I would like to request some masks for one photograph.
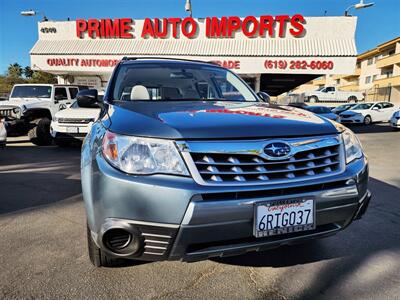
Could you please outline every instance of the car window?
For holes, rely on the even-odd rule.
[[[333,87],[327,87],[326,90],[326,92],[334,92],[335,90],[335,88]]]
[[[356,105],[352,108],[350,109],[355,110],[360,110],[369,109],[371,108],[373,104],[371,103],[364,103],[362,104],[358,104]]]
[[[214,66],[200,65],[184,63],[138,63],[132,64],[121,65],[117,72],[115,82],[111,88],[114,100],[133,101],[147,100],[162,101],[190,100],[191,101],[198,100],[202,101],[207,100],[250,101],[258,101],[255,95],[244,82],[231,72],[225,69]]]
[[[383,103],[383,108],[392,108],[394,105],[390,103]]]
[[[55,96],[54,96],[56,100],[64,100],[68,99],[67,94],[66,88],[62,87],[56,87],[55,90]]]
[[[78,88],[69,88],[69,91],[71,99],[75,99],[78,92],[79,92]]]
[[[374,108],[382,109],[383,108],[383,104],[382,103],[378,103],[374,105]]]
[[[17,97],[26,98],[49,98],[51,97],[52,87],[50,86],[43,86],[28,85],[24,86],[15,86],[10,97],[13,98],[19,98]]]
[[[307,107],[307,111],[308,110],[314,113],[318,114],[322,114],[331,113],[331,110],[329,108],[325,107]]]

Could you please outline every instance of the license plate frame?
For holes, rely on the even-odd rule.
[[[68,126],[66,129],[67,133],[79,133],[79,127],[75,126]]]
[[[314,197],[302,197],[300,198],[295,198],[283,199],[277,200],[265,201],[254,203],[253,210],[253,235],[257,238],[276,236],[297,232],[314,230],[316,227],[316,202]],[[263,230],[259,230],[258,224],[259,222],[259,218],[258,216],[260,207],[275,207],[275,211],[283,206],[288,206],[287,209],[306,206],[308,210],[311,206],[312,210],[309,215],[312,216],[312,222],[308,222],[307,224],[296,224],[288,226],[280,227],[275,227],[271,229]],[[297,213],[295,216],[295,220],[297,220]],[[274,219],[272,222],[276,221]],[[265,225],[267,226],[271,224]],[[279,222],[279,216],[278,219]]]

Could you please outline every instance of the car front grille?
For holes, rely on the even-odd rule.
[[[58,121],[59,123],[64,124],[62,123],[71,124],[87,124],[94,121],[94,119],[92,118],[59,118]]]
[[[14,114],[13,109],[0,109],[0,117],[5,117],[5,118],[9,117],[13,117],[15,116],[15,112]]]
[[[224,149],[224,143],[219,143],[213,150],[213,141],[206,145],[207,151],[201,151],[201,142],[196,142],[188,143],[188,151],[183,153],[194,179],[201,184],[232,184],[236,185],[245,184],[259,184],[306,180],[336,174],[343,170],[343,161],[342,146],[339,137],[328,137],[330,138],[302,139],[289,139],[284,141],[290,145],[293,152],[291,156],[281,160],[273,159],[264,154],[264,146],[272,141],[263,141],[253,142],[249,149],[251,150],[244,150],[246,147],[246,142],[226,142],[226,151],[219,151],[215,149]],[[237,148],[230,152],[230,148]],[[254,147],[254,142],[258,147]]]

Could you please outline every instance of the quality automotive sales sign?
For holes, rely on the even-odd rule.
[[[189,39],[193,39],[199,37],[200,32],[199,20],[203,21],[205,29],[203,33],[206,38],[234,38],[236,33],[241,32],[245,37],[250,38],[258,37],[283,38],[288,34],[294,37],[302,37],[305,31],[305,20],[303,16],[299,14],[292,15],[294,16],[284,15],[273,16],[269,15],[264,15],[259,17],[249,16],[242,18],[237,16],[221,17],[208,17],[204,19],[195,19],[191,17],[181,18],[165,18],[161,19],[157,18],[153,19],[148,18],[144,19],[141,27],[137,33],[134,20],[129,18],[113,19],[80,19],[76,20],[76,37],[81,38],[88,37],[94,39],[99,38],[104,39],[121,38],[119,39],[146,38],[162,39],[165,38],[172,38],[176,39],[183,36]]]

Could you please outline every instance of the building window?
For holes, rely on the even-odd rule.
[[[365,79],[365,84],[367,84],[371,83],[371,76],[367,76]]]
[[[377,79],[377,75],[373,75],[372,81],[375,81]]]
[[[393,71],[389,71],[385,73],[386,77],[389,78],[393,76]]]
[[[367,62],[367,65],[372,65],[373,63],[374,58],[372,57],[373,58],[369,58]]]
[[[395,53],[395,49],[393,49],[388,52],[388,56],[394,55]]]

